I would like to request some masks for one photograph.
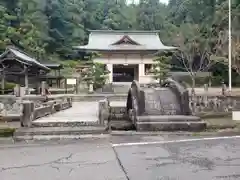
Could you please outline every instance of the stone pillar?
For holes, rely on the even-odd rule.
[[[139,78],[137,79],[139,79],[139,83],[142,83],[142,79],[145,75],[145,64],[141,64],[143,63],[139,64],[139,73],[138,71],[139,75],[138,73]]]
[[[93,83],[90,83],[89,86],[89,93],[93,93],[94,89],[93,88]]]
[[[109,72],[110,70],[109,77],[109,78],[108,82],[111,83],[113,82],[113,64],[107,64],[107,68]]]
[[[222,95],[225,96],[226,96],[227,88],[225,83],[223,81],[222,84]]]
[[[16,85],[14,88],[14,93],[16,97],[20,97],[20,86],[21,85],[17,84]]]
[[[43,81],[41,83],[41,94],[42,96],[46,96],[46,83],[47,82]]]
[[[204,84],[204,106],[207,107],[208,99],[208,85],[206,84]]]
[[[98,110],[99,124],[106,126],[108,124],[109,114],[110,109],[109,108],[109,103],[107,99],[103,99],[105,100],[100,100],[98,103],[99,106]]]
[[[34,117],[34,103],[30,101],[24,101],[23,104],[23,115],[21,119],[21,126],[24,127],[31,127],[32,122]]]

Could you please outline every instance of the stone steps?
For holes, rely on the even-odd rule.
[[[151,115],[147,116],[138,116],[137,119],[138,122],[191,122],[189,121],[193,122],[197,122],[201,121],[201,118],[196,116],[177,115]]]
[[[170,122],[136,122],[136,127],[137,131],[200,131],[205,129],[206,127],[206,122],[202,121],[192,121],[174,122],[168,121]]]
[[[111,111],[110,115],[110,119],[113,120],[126,120],[128,119],[126,109],[126,102],[124,101],[110,101],[110,108],[111,106],[110,111]]]
[[[204,130],[206,127],[206,122],[202,121],[199,117],[195,116],[177,115],[150,115],[148,116],[138,116],[136,121],[135,124],[137,131],[197,131]]]
[[[135,130],[135,127],[132,122],[128,120],[121,119],[119,120],[113,120],[110,122],[110,126],[111,130],[125,131],[134,130]]]
[[[147,114],[140,116],[138,116],[136,122],[131,122],[128,118],[126,112],[126,103],[122,101],[116,101],[114,102],[110,102],[111,110],[112,111],[111,116],[111,124],[112,130],[134,130],[134,129],[138,131],[198,131],[202,130],[206,128],[206,122],[202,121],[201,121],[200,117],[195,116],[175,115],[147,115]]]

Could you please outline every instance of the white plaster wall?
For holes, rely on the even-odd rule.
[[[145,75],[145,68],[144,64],[154,64],[153,57],[146,56],[142,56],[138,54],[114,54],[108,55],[104,54],[100,57],[98,57],[94,59],[94,62],[97,62],[102,63],[107,65],[107,67],[110,72],[108,81],[111,82],[113,81],[112,75],[113,69],[113,64],[139,64],[138,72],[139,76],[139,83],[151,83],[155,81],[153,77],[149,75]]]
[[[153,64],[153,58],[151,57],[142,56],[138,54],[113,54],[111,55],[103,55],[100,57],[95,58],[94,61],[97,62],[105,64],[142,64],[140,63],[149,64]]]
[[[112,83],[113,79],[113,64],[107,64],[107,68],[109,72],[110,70],[108,81],[107,83]]]
[[[145,76],[143,76],[139,77],[139,83],[141,84],[145,84],[157,82],[158,81],[154,79],[153,76],[147,75]]]

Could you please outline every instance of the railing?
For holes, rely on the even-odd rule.
[[[14,121],[19,121],[21,122],[21,126],[27,127],[31,127],[31,123],[36,119],[46,116],[65,109],[73,107],[72,106],[72,99],[69,97],[61,97],[53,99],[52,97],[49,101],[43,100],[45,101],[37,100],[25,100],[17,100],[13,98],[7,99],[6,97],[4,102],[3,100],[1,104],[0,102],[0,116],[1,114],[3,120],[9,121],[16,120]]]

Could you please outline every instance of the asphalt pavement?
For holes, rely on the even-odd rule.
[[[117,136],[117,137],[70,140],[35,142],[24,142],[12,144],[0,144],[0,180],[67,180],[153,180],[236,180],[240,179],[240,136],[230,137],[211,137],[207,138],[195,137],[167,136]]]

